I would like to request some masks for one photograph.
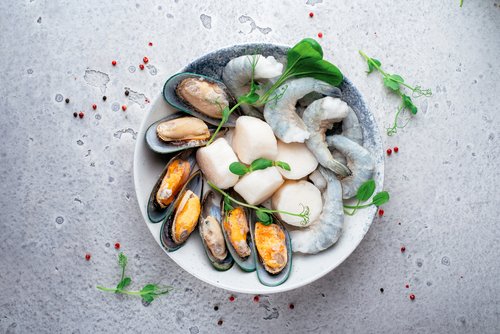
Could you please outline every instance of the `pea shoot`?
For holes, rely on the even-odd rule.
[[[237,175],[242,176],[246,174],[258,170],[262,170],[274,166],[279,167],[289,172],[291,169],[288,163],[281,161],[275,161],[263,158],[260,158],[253,161],[250,165],[246,165],[240,162],[234,162],[230,164],[229,169],[232,173]]]
[[[418,85],[414,87],[406,83],[400,75],[387,73],[381,67],[381,62],[377,59],[368,57],[363,51],[359,51],[360,55],[364,58],[368,65],[368,69],[367,74],[369,74],[376,70],[383,76],[383,81],[384,85],[394,92],[399,95],[401,99],[401,103],[398,108],[394,120],[393,125],[387,129],[387,135],[391,136],[397,133],[397,128],[403,128],[408,124],[409,120],[403,125],[398,124],[400,113],[408,109],[412,115],[416,115],[418,110],[410,96],[406,94],[402,91],[403,87],[411,91],[414,98],[418,98],[422,96],[428,97],[432,95],[431,89],[422,89],[422,87]]]
[[[357,193],[355,197],[357,200],[357,204],[353,206],[348,205],[344,205],[344,209],[344,213],[351,216],[355,214],[357,210],[368,207],[374,205],[378,207],[388,202],[390,198],[389,194],[386,190],[378,193],[373,197],[371,202],[367,204],[362,204],[360,203],[368,201],[375,192],[376,184],[374,180],[370,179],[362,184],[358,189]],[[353,209],[350,212],[345,209]]]
[[[118,263],[121,268],[121,277],[119,282],[115,288],[109,288],[98,286],[96,288],[102,291],[137,296],[141,297],[144,302],[150,303],[156,298],[162,295],[168,294],[173,288],[169,286],[164,286],[156,284],[148,284],[144,286],[141,290],[137,291],[132,291],[126,290],[126,287],[130,285],[132,281],[130,277],[125,277],[125,270],[128,261],[126,256],[121,252],[118,257]]]
[[[207,181],[208,185],[221,194],[224,198],[224,211],[228,211],[234,209],[233,204],[235,204],[255,210],[257,218],[265,225],[269,225],[273,222],[272,213],[278,213],[285,214],[293,216],[300,217],[302,220],[301,224],[306,226],[309,222],[310,216],[310,210],[308,206],[302,206],[302,211],[299,213],[293,213],[285,211],[279,210],[274,210],[256,206],[245,203],[234,198],[211,182]]]

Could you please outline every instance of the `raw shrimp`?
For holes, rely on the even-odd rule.
[[[349,109],[345,102],[337,98],[327,97],[315,101],[308,106],[304,112],[302,118],[310,135],[309,139],[306,139],[305,143],[321,165],[333,171],[341,178],[347,177],[351,174],[350,170],[344,165],[334,159],[327,145],[325,135],[326,130],[331,128],[335,122],[338,122],[346,117]]]
[[[290,231],[293,251],[308,254],[315,254],[328,248],[337,242],[341,234],[344,220],[344,213],[342,197],[342,188],[340,182],[333,172],[323,167],[319,167],[319,171],[327,181],[327,186],[326,190],[323,194],[323,210],[318,220],[312,223],[309,227],[298,230]]]
[[[355,112],[349,107],[349,112],[342,122],[342,135],[363,146],[363,136],[362,129],[360,125],[359,120]],[[332,150],[332,155],[334,159],[345,165],[347,163],[346,159],[340,152],[336,150]],[[331,136],[327,136],[326,141],[327,139],[328,146],[332,147],[332,140]]]
[[[346,157],[348,162],[348,166],[352,172],[352,175],[341,180],[343,194],[343,198],[346,199],[350,198],[356,195],[358,189],[361,185],[372,177],[375,165],[375,161],[369,151],[357,143],[341,135],[333,135],[331,141],[332,146]]]
[[[255,61],[254,79],[260,82],[264,87],[268,80],[269,79],[280,76],[283,70],[283,64],[279,63],[273,56],[265,57],[261,55],[244,55],[230,60],[224,68],[222,76],[224,82],[234,96],[237,97],[244,95],[250,91],[250,84],[252,77],[252,65]],[[246,115],[257,117],[263,119],[262,112],[255,107],[243,103],[240,107]],[[260,95],[262,92],[256,92]]]
[[[316,79],[307,77],[287,81],[275,91],[271,97],[271,101],[267,103],[264,109],[264,118],[273,130],[276,136],[285,143],[296,142],[304,142],[310,135],[303,121],[296,112],[296,104],[299,99],[312,92],[317,92],[326,95],[338,94],[338,88]],[[272,101],[273,97],[278,100]]]

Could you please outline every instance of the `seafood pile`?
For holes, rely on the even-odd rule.
[[[247,55],[231,59],[224,68],[221,81],[194,73],[179,73],[168,79],[163,90],[165,101],[178,111],[152,124],[146,132],[145,140],[150,149],[166,157],[167,163],[150,194],[147,211],[151,223],[161,223],[160,240],[166,251],[174,251],[183,246],[197,228],[208,260],[216,270],[225,271],[236,265],[245,272],[256,272],[261,283],[268,286],[276,286],[286,281],[292,271],[292,253],[316,254],[334,245],[341,236],[344,219],[343,200],[352,198],[361,184],[372,177],[375,166],[374,158],[363,146],[363,134],[356,114],[342,99],[341,89],[321,80],[309,77],[292,78],[277,88],[264,104],[239,104],[239,97],[253,90],[260,94],[278,81],[286,66],[271,56]],[[235,163],[249,168],[241,175],[231,170]],[[253,168],[262,160],[271,162],[264,168]],[[268,220],[260,214],[258,209],[271,213],[272,219]],[[340,134],[331,133],[335,126]],[[292,214],[305,211],[304,215]]]

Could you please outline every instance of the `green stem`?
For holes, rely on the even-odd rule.
[[[463,0],[460,0],[460,6],[461,8],[463,4]]]
[[[259,211],[267,213],[279,213],[286,214],[303,218],[303,219],[307,219],[306,215],[301,213],[293,213],[285,211],[279,210],[275,210],[263,208],[248,204],[237,200],[232,197],[227,193],[213,184],[212,182],[208,181],[206,182],[214,189],[220,193],[224,196],[227,197],[233,202],[239,205]]]
[[[210,145],[213,141],[219,132],[223,125],[224,124],[228,121],[223,119],[222,119],[218,126],[216,130],[210,139],[207,143],[206,146]],[[229,110],[227,118],[228,117],[229,119],[229,117],[236,108],[238,108],[243,102],[240,101]]]
[[[360,209],[368,207],[374,204],[372,201],[371,203],[363,205],[359,206],[361,205],[350,206],[348,205],[344,205],[344,208],[353,209]]]
[[[359,50],[360,55],[368,62],[369,62],[385,77],[389,76],[388,75],[385,71],[382,70],[380,66],[379,66],[374,62],[373,62],[371,58],[366,55],[363,51]]]
[[[131,291],[119,289],[113,288],[108,288],[100,286],[97,286],[96,288],[102,291],[120,293],[130,295],[142,295],[141,291]]]

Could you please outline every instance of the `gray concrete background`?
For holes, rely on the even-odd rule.
[[[465,0],[461,10],[457,0],[433,1],[282,1],[223,2],[207,1],[55,1],[26,0],[0,2],[0,124],[1,134],[0,159],[0,333],[91,333],[114,332],[213,333],[217,332],[332,333],[500,333],[499,233],[499,107],[500,3],[496,0]],[[386,188],[393,196],[382,219],[377,219],[359,248],[338,269],[307,287],[283,294],[261,296],[257,304],[250,295],[237,294],[234,303],[228,300],[230,293],[204,284],[176,266],[154,242],[139,213],[133,188],[132,161],[136,132],[148,109],[122,95],[126,86],[154,100],[168,75],[204,52],[230,44],[246,42],[271,42],[291,44],[322,31],[326,58],[335,62],[363,93],[383,132],[392,119],[398,99],[384,91],[379,75],[365,76],[365,65],[357,53],[359,49],[381,60],[386,69],[434,91],[433,97],[418,99],[419,113],[396,137],[382,136],[387,147],[398,145],[401,151],[386,159]],[[176,291],[145,308],[140,300],[96,291],[96,284],[112,286],[118,280],[115,241],[129,257],[129,272],[135,287],[155,280],[174,285]],[[101,71],[109,76],[104,101],[98,84],[104,77],[85,69]],[[141,71],[137,68],[145,54],[153,67]],[[72,112],[85,110],[85,119],[73,119]],[[129,105],[126,112],[112,110],[121,104]],[[84,260],[85,251],[93,254],[90,262]],[[57,102],[58,94],[72,102]],[[408,297],[411,292],[417,296],[413,303]],[[316,14],[313,20],[307,16],[310,10]],[[92,102],[98,105],[97,111],[91,111]],[[114,58],[119,66],[109,65]]]

